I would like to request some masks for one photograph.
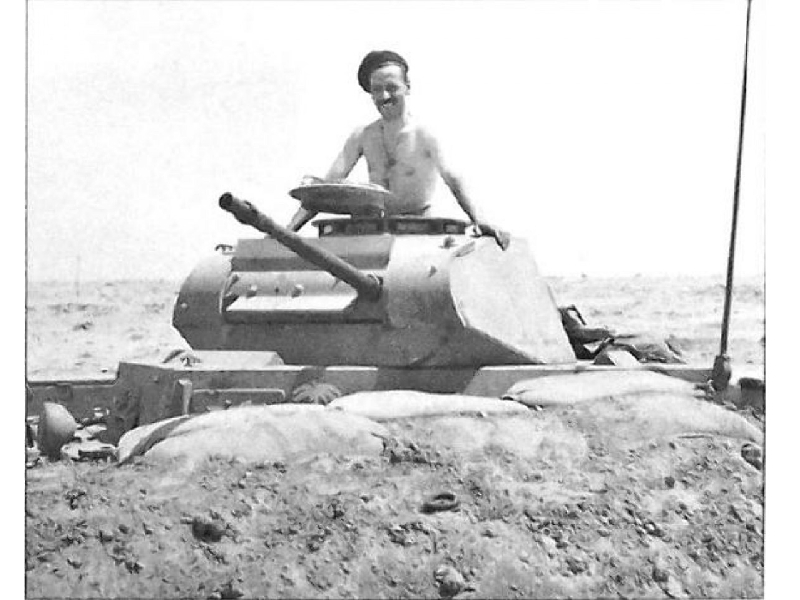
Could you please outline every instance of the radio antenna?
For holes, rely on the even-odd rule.
[[[745,36],[744,69],[742,82],[738,146],[734,186],[733,206],[727,268],[725,296],[721,333],[719,354],[715,358],[711,376],[711,382],[715,391],[720,392],[725,389],[731,378],[731,372],[730,359],[728,355],[728,337],[732,296],[735,251],[738,215],[740,184],[743,141],[744,135],[747,83],[747,66],[749,39],[751,6],[752,0],[747,0],[747,6]]]

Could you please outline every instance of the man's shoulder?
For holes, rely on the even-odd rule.
[[[364,125],[359,125],[352,130],[349,139],[352,141],[357,141],[362,144],[367,139],[380,134],[379,121],[375,121]]]
[[[411,128],[420,139],[427,141],[436,141],[438,138],[435,128],[431,127],[427,122],[419,120],[415,118],[412,122]]]
[[[360,126],[357,130],[362,132],[362,135],[374,135],[381,132],[381,118],[364,125]]]

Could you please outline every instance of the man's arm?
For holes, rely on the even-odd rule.
[[[291,231],[297,231],[303,227],[306,223],[315,217],[317,213],[314,211],[309,211],[301,206],[294,215],[287,225],[287,229]]]
[[[448,163],[437,138],[426,132],[426,142],[440,174],[461,208],[466,213],[470,220],[476,227],[479,233],[483,232],[494,237],[504,251],[510,243],[510,236],[505,232],[495,228],[484,221],[479,215],[477,209],[465,187],[463,178]]]
[[[327,173],[325,178],[329,181],[341,180],[347,177],[355,166],[360,157],[363,155],[363,138],[364,128],[362,127],[355,130],[346,141],[343,148],[332,164]]]
[[[336,181],[346,178],[352,170],[363,153],[362,136],[363,132],[363,128],[359,128],[350,135],[343,148],[332,164],[327,173],[325,179],[327,181]],[[316,216],[316,212],[307,210],[301,206],[286,227],[292,231],[297,231]]]

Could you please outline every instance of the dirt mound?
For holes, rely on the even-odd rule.
[[[459,598],[508,597],[757,597],[763,595],[763,481],[757,446],[709,433],[700,437],[615,435],[625,418],[613,414],[599,415],[600,402],[511,415],[423,417],[386,421],[379,454],[357,457],[336,449],[290,460],[239,461],[215,457],[199,460],[191,472],[174,463],[155,463],[137,458],[127,465],[51,464],[28,471],[26,522],[27,593],[31,596],[58,597],[431,597],[455,595]],[[305,415],[323,414],[323,408],[312,407]]]

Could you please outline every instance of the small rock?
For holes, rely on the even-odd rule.
[[[220,593],[219,598],[223,600],[235,600],[244,596],[244,593],[234,586],[232,582],[228,582],[223,586],[215,592]]]
[[[86,491],[80,488],[71,489],[65,493],[65,498],[69,504],[70,508],[74,510],[78,508],[82,501],[87,495]]]
[[[586,562],[580,559],[573,557],[568,557],[566,560],[568,570],[573,574],[577,575],[587,570],[587,566]]]
[[[670,576],[669,572],[660,564],[653,565],[652,574],[653,580],[659,583],[665,583],[669,580]]]
[[[751,522],[747,522],[745,528],[749,531],[754,533],[758,533],[758,529],[755,523]]]
[[[138,561],[133,560],[129,559],[125,561],[125,566],[128,571],[133,574],[138,574],[144,568],[142,564]]]
[[[465,579],[461,573],[451,566],[447,565],[441,565],[434,571],[434,578],[438,584],[440,596],[448,598],[456,595],[465,588]]]
[[[762,451],[760,447],[750,443],[745,443],[741,449],[741,454],[743,459],[757,469],[761,470],[763,466],[763,458]]]
[[[308,541],[306,545],[308,550],[311,552],[315,552],[319,550],[321,546],[321,542],[320,540],[316,538],[312,538],[312,539]]]
[[[667,595],[673,598],[685,598],[686,595],[681,584],[673,576],[669,576],[666,584],[663,589]]]
[[[667,476],[664,478],[664,482],[667,488],[671,489],[675,487],[675,478],[671,476]]]
[[[657,537],[663,537],[664,533],[663,529],[656,522],[648,521],[645,525],[645,531],[650,535]]]
[[[221,524],[215,521],[204,518],[205,517],[195,516],[192,521],[192,532],[195,537],[202,541],[218,542],[222,537],[225,530]]]
[[[102,528],[98,530],[98,537],[102,543],[109,542],[114,540],[114,536],[113,532],[106,528]]]
[[[123,523],[118,526],[119,531],[124,534],[128,534],[130,530],[129,526]]]

